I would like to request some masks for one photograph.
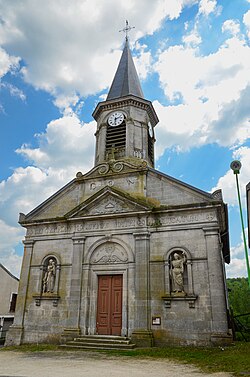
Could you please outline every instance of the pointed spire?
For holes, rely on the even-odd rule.
[[[138,97],[144,98],[140,83],[129,47],[128,39],[126,36],[125,44],[121,58],[114,78],[107,97],[107,100],[109,100],[130,95],[134,95]]]

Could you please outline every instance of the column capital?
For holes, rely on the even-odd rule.
[[[133,235],[136,241],[137,240],[145,240],[149,239],[151,234],[149,233],[151,232],[136,232],[138,233],[133,233]]]
[[[30,240],[24,240],[22,241],[25,246],[28,247],[32,247],[35,242],[33,239],[28,239]]]
[[[215,226],[210,226],[212,227],[203,227],[204,234],[206,237],[211,236],[218,236],[219,234],[219,227]]]
[[[84,244],[86,239],[86,236],[82,235],[74,235],[73,237],[72,235],[73,244]]]

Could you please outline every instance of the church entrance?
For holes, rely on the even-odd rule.
[[[102,335],[121,335],[122,321],[122,295],[123,275],[98,275],[98,288],[97,311],[97,325],[96,323],[97,334]]]

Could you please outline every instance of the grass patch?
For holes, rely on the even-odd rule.
[[[130,351],[110,351],[110,353],[117,355],[121,355],[135,357],[147,357],[161,359],[170,359],[174,361],[178,361],[182,363],[194,365],[202,370],[202,371],[211,373],[220,372],[229,372],[236,376],[250,376],[250,343],[242,342],[237,342],[233,345],[228,347],[201,348],[195,347],[170,347],[146,349],[137,349]]]
[[[13,346],[12,346],[0,348],[0,352],[9,351],[28,352],[37,352],[50,351],[54,351],[59,349],[59,347],[58,345],[50,344],[25,344],[27,345]]]
[[[222,348],[220,347],[209,348],[187,347],[170,347],[159,348],[157,347],[145,349],[137,349],[125,351],[111,350],[113,351],[97,351],[108,356],[109,355],[120,357],[147,358],[162,359],[166,359],[179,362],[183,364],[191,364],[201,369],[202,371],[210,373],[221,372],[228,372],[238,377],[245,376],[250,376],[250,343],[244,342],[236,342],[234,345]],[[57,351],[58,356],[66,351],[60,348],[56,345],[46,344],[36,344],[32,345],[24,345],[0,348],[0,352],[9,351],[28,352],[28,353],[52,351]],[[80,352],[86,352],[83,350],[76,350],[78,357]],[[75,352],[72,350],[68,349],[68,351]],[[88,352],[91,350],[85,350]]]

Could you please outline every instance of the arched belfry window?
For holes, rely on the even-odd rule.
[[[107,120],[106,146],[106,160],[113,159],[117,159],[121,157],[125,156],[126,140],[126,125],[125,116],[122,112],[118,111],[110,114]]]

